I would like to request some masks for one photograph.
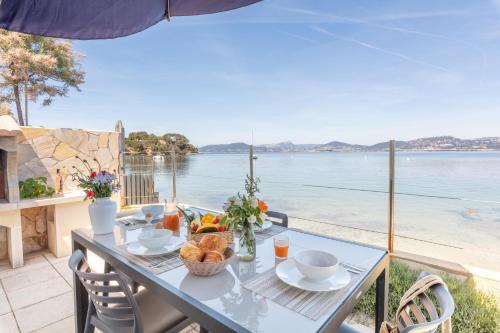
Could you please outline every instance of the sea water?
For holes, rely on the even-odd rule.
[[[433,243],[453,246],[466,251],[500,254],[500,152],[396,152],[396,169],[395,232],[403,239],[416,239],[424,245]],[[272,210],[286,212],[297,225],[334,224],[357,232],[378,235],[387,233],[388,207],[389,156],[387,152],[356,152],[342,153],[329,152],[325,153],[260,153],[254,163],[255,176],[261,180],[259,197],[266,201]],[[177,162],[177,196],[179,201],[219,210],[227,198],[244,191],[244,181],[249,169],[249,159],[247,154],[199,154],[180,158]],[[161,198],[171,197],[171,161],[167,159],[157,161],[147,156],[127,157],[127,172],[155,172],[155,190],[159,192]]]

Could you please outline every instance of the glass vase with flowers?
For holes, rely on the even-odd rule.
[[[256,197],[256,193],[259,192],[258,185],[259,180],[254,180],[247,176],[245,184],[246,194],[239,193],[235,196],[228,199],[223,208],[227,215],[227,222],[233,230],[239,229],[239,248],[238,255],[241,261],[251,261],[255,259],[256,253],[256,246],[254,225],[262,226],[263,221],[266,219],[267,206],[264,201],[260,200]]]

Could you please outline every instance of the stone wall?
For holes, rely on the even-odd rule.
[[[22,232],[23,244],[23,252],[24,254],[40,250],[46,248],[48,244],[47,225],[47,221],[53,221],[54,215],[54,206],[46,206],[42,207],[38,207],[23,209],[21,211]]]
[[[31,177],[44,176],[48,178],[48,184],[54,187],[56,172],[59,168],[65,180],[64,185],[64,190],[74,190],[78,188],[71,179],[71,175],[74,171],[73,166],[85,172],[85,166],[76,156],[89,161],[94,169],[98,169],[98,164],[92,160],[96,157],[103,169],[111,171],[119,169],[119,144],[120,134],[116,132],[108,132],[88,131],[77,129],[53,129],[29,127],[21,127],[23,135],[18,138],[18,177],[20,181]]]
[[[54,206],[46,206],[42,207],[38,207],[22,209],[21,212],[23,247],[23,253],[28,253],[47,248],[48,244],[47,223],[51,220],[53,223],[54,215]],[[7,242],[7,229],[4,227],[0,227],[0,259],[4,259],[8,257]]]

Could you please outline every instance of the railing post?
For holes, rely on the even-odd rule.
[[[388,223],[388,249],[389,253],[394,253],[394,204],[395,190],[394,186],[395,172],[395,141],[390,139],[389,146],[389,200]]]
[[[249,148],[249,176],[251,180],[251,186],[253,186],[254,175],[253,154],[253,143]]]
[[[177,198],[176,187],[176,154],[175,149],[176,137],[172,135],[171,139],[172,145],[172,157],[171,155],[172,161],[172,202],[176,203]]]
[[[118,156],[119,162],[119,170],[116,171],[119,173],[119,182],[122,187],[120,190],[120,208],[127,204],[126,196],[126,192],[123,186],[125,186],[125,129],[121,120],[118,120],[115,126],[115,131],[119,133],[118,146],[119,152]]]

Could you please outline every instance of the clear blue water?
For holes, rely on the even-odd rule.
[[[485,251],[500,240],[500,152],[398,152],[396,156],[396,191],[400,193],[396,198],[396,233],[403,236],[413,236],[417,234],[420,239],[456,245],[465,248],[483,247]],[[260,197],[267,201],[272,210],[283,211],[296,218],[303,218],[324,223],[332,223],[381,232],[387,232],[388,184],[388,153],[378,152],[374,153],[261,153],[255,163],[255,175],[261,179]],[[249,162],[247,154],[200,154],[186,157],[178,161],[177,189],[179,201],[201,206],[219,209],[227,197],[244,189],[244,178],[248,171]],[[155,185],[162,198],[171,196],[171,169],[169,160],[154,161],[149,157],[128,157],[127,168],[128,172],[155,172]],[[425,196],[415,196],[405,194],[416,194]],[[435,196],[448,198],[424,197]]]

